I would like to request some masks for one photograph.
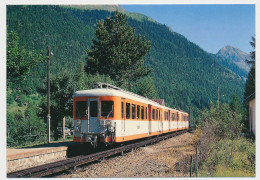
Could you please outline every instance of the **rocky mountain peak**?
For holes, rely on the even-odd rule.
[[[248,54],[235,47],[229,45],[227,46],[226,46],[222,48],[218,51],[217,55],[219,55],[223,56],[227,58],[232,58],[230,59],[236,62],[240,62],[245,61],[246,58],[250,58]]]

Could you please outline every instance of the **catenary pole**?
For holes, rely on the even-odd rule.
[[[50,47],[48,44],[47,49],[47,89],[48,87],[47,92],[47,104],[48,108],[47,121],[47,129],[48,139],[48,143],[50,143],[50,118],[51,120],[50,112],[50,58],[51,54]]]

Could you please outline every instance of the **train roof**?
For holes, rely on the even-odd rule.
[[[73,95],[73,97],[87,96],[91,97],[104,96],[116,96],[125,98],[137,101],[159,107],[160,108],[162,108],[179,112],[185,113],[189,114],[188,113],[181,110],[170,108],[166,106],[164,106],[160,104],[159,103],[147,98],[131,92],[125,90],[109,84],[105,83],[99,83],[101,82],[97,83],[96,83],[95,87],[96,87],[95,89],[85,90],[80,91],[76,91]]]
[[[95,89],[76,91],[73,95],[73,97],[78,97],[87,96],[91,97],[106,96],[116,96],[125,98],[148,104],[150,104],[157,107],[175,111],[184,113],[188,113],[183,111],[171,108],[161,105],[160,104],[145,97],[132,93],[131,92],[120,89],[102,88],[95,88]]]

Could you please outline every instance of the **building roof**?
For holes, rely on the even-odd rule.
[[[161,105],[165,106],[165,102],[164,99],[151,99],[154,101],[160,104]]]

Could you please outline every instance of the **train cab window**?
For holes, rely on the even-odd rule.
[[[75,108],[76,113],[76,117],[77,117],[81,118],[86,117],[88,116],[88,112],[87,101],[77,101],[76,104],[76,110]]]
[[[130,103],[126,103],[126,119],[130,119]]]
[[[124,102],[121,102],[121,118],[124,119]]]
[[[134,104],[132,104],[132,119],[135,119],[136,109],[135,107],[137,106]]]
[[[101,101],[101,116],[104,117],[108,118],[109,117],[113,117],[114,112],[113,114],[114,109],[113,102],[114,101]]]
[[[144,120],[144,108],[145,107],[141,106],[141,119]]]
[[[141,106],[137,105],[137,119],[140,119],[140,107]]]
[[[155,109],[152,109],[152,119],[155,120]]]

